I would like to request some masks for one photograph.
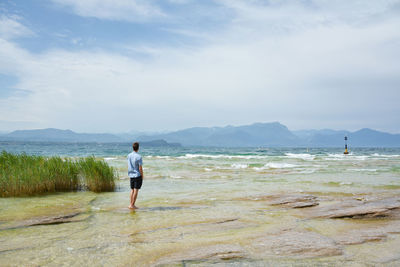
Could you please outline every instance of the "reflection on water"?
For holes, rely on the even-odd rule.
[[[378,199],[398,197],[400,192],[400,150],[384,150],[364,149],[347,156],[342,155],[340,150],[330,149],[314,149],[307,153],[304,149],[201,149],[197,148],[169,149],[143,149],[145,179],[136,204],[141,208],[135,211],[129,211],[129,184],[125,159],[127,152],[117,145],[111,147],[67,148],[60,144],[55,148],[51,146],[45,154],[52,154],[53,149],[66,156],[82,156],[89,152],[105,159],[119,170],[120,178],[117,192],[96,194],[91,192],[62,193],[28,198],[12,198],[0,199],[0,266],[43,265],[130,265],[138,266],[176,263],[190,265],[208,266],[214,264],[248,266],[260,265],[289,266],[343,264],[347,265],[384,264],[393,265],[400,264],[399,216],[395,214],[391,217],[332,219],[313,216],[315,212],[344,201],[361,204]],[[310,195],[315,197],[320,205],[296,210],[286,203],[275,205],[270,199],[290,199]],[[54,220],[54,224],[40,224]],[[56,221],[61,216],[63,221]],[[40,149],[35,147],[33,153]]]

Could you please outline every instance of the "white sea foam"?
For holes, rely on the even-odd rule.
[[[364,156],[366,155],[362,156],[354,156],[353,158],[357,160],[365,160],[369,158],[369,156]]]
[[[168,177],[175,179],[181,179],[184,177],[177,175],[171,175]]]
[[[250,155],[232,155],[222,154],[218,155],[204,154],[186,154],[185,156],[181,156],[177,158],[183,159],[202,158],[209,158],[218,159],[222,158],[227,159],[263,159],[268,158],[268,156]]]
[[[161,159],[169,159],[172,157],[170,156],[156,156],[156,158]]]
[[[285,153],[286,157],[291,158],[306,160],[313,160],[315,159],[315,155],[314,155],[303,153],[295,154],[297,153]]]
[[[213,170],[210,168],[204,168],[204,170],[209,172]]]
[[[351,153],[351,154],[346,155],[344,154],[328,154],[328,156],[323,159],[326,160],[336,160],[336,161],[352,159],[353,160],[365,160],[369,158],[370,156],[365,155],[361,155],[357,156]]]
[[[145,158],[150,158],[148,159],[152,158],[163,159],[169,159],[173,157],[169,156],[157,156],[147,155],[149,156],[145,156]]]
[[[246,164],[240,164],[234,163],[236,164],[232,164],[231,167],[235,169],[243,169],[248,168],[248,165]]]
[[[317,169],[313,168],[315,169],[307,169],[300,171],[299,171],[296,173],[303,174],[310,174],[314,173],[319,169]]]
[[[351,185],[354,183],[350,182],[341,182],[338,184],[343,185]]]
[[[340,154],[328,154],[328,156],[323,158],[325,159],[323,160],[336,160],[334,161],[344,160],[348,158],[348,155]]]
[[[270,162],[265,165],[265,167],[277,169],[282,168],[293,168],[297,166],[298,166],[298,165],[286,163],[274,162]]]
[[[356,168],[352,168],[354,169],[349,169],[350,171],[363,172],[377,172],[377,169],[370,169]]]
[[[287,163],[275,162],[270,162],[261,167],[253,167],[254,170],[259,171],[267,169],[276,169],[293,168],[298,166],[300,165],[291,164]]]
[[[118,159],[114,157],[105,157],[104,160],[107,161]]]
[[[328,157],[335,158],[344,158],[348,156],[344,154],[332,154],[330,153],[329,152]]]
[[[383,154],[382,154],[375,153],[371,155],[375,157],[391,158],[395,158],[400,157],[400,155],[395,155],[397,154],[393,155],[389,155]]]

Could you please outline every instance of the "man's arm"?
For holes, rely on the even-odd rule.
[[[144,177],[143,173],[143,169],[141,164],[139,167],[139,171],[141,175],[142,179]]]

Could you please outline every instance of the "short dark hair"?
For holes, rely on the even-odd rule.
[[[134,151],[138,151],[139,149],[139,144],[140,143],[136,142],[135,143],[134,142],[132,146]]]

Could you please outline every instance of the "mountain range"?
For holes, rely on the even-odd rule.
[[[284,125],[278,122],[272,122],[270,123],[255,123],[250,125],[218,127],[195,127],[167,133],[151,134],[140,134],[140,132],[117,134],[109,134],[105,133],[101,134],[77,133],[70,130],[49,129],[31,130],[19,130],[6,134],[0,135],[0,140],[7,141],[35,141],[58,142],[131,142],[136,139],[142,142],[150,142],[149,144],[164,146],[177,146],[181,144],[185,146],[205,146],[228,147],[340,147],[344,145],[344,136],[348,137],[348,145],[354,147],[400,147],[400,134],[392,134],[378,131],[366,128],[353,132],[344,130],[340,131],[327,129],[321,130],[307,130],[291,131]]]
[[[366,128],[353,132],[344,130],[340,131],[328,129],[320,130],[310,130],[290,131],[286,126],[276,122],[270,123],[255,123],[251,125],[218,127],[196,127],[168,133],[164,134],[139,136],[138,140],[149,140],[153,138],[162,139],[171,142],[178,142],[185,146],[211,146],[234,147],[334,147],[340,147],[344,145],[344,137],[347,136],[349,145],[355,147],[400,147],[400,134],[392,134],[378,131]]]
[[[77,133],[70,130],[63,130],[52,128],[47,129],[27,130],[19,130],[6,134],[0,135],[0,141],[12,141],[35,142],[56,142],[79,143],[87,143],[91,142],[102,143],[109,143],[130,142],[133,140],[131,139],[121,137],[126,135],[122,134],[119,136],[113,134],[103,133],[98,134],[94,133]],[[169,143],[164,140],[156,139],[152,139],[144,142],[141,144],[150,147],[171,147],[181,146],[180,144],[174,143]]]

